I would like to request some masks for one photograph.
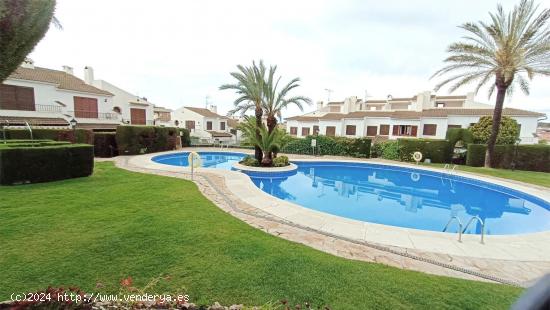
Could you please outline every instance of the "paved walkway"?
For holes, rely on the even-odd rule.
[[[524,261],[501,259],[493,259],[469,257],[436,253],[402,247],[390,246],[348,238],[303,226],[265,211],[245,202],[227,188],[227,179],[217,173],[208,172],[202,169],[195,176],[195,182],[203,194],[220,208],[252,226],[271,234],[291,241],[298,242],[322,251],[342,257],[364,261],[382,263],[399,268],[419,271],[434,274],[474,280],[504,283],[521,286],[527,286],[541,276],[550,271],[550,261]],[[115,162],[118,167],[133,171],[186,179],[190,179],[190,173],[179,171],[170,171],[132,164],[134,157],[130,156],[116,157]],[[291,155],[293,159],[307,159],[313,157],[301,155]],[[350,159],[348,158],[323,156],[324,159]]]

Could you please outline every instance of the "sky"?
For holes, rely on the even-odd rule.
[[[299,76],[301,86],[292,94],[307,96],[314,102],[327,101],[329,88],[331,102],[353,96],[383,99],[390,95],[394,97],[409,97],[424,91],[433,90],[437,80],[430,80],[430,76],[442,66],[446,48],[451,43],[459,40],[464,33],[457,26],[464,23],[488,19],[488,11],[494,11],[498,2],[508,9],[520,1],[466,0],[459,1],[417,0],[413,1],[399,0],[373,1],[367,0],[303,1],[294,0],[262,1],[234,0],[230,1],[124,0],[58,0],[56,15],[63,26],[62,30],[52,27],[30,56],[37,66],[59,69],[64,65],[73,67],[76,75],[83,77],[83,66],[93,66],[96,79],[103,79],[158,105],[174,109],[183,106],[205,107],[206,102],[217,105],[219,114],[224,114],[232,108],[236,95],[230,90],[219,91],[219,85],[235,82],[230,75],[238,64],[249,65],[255,60],[263,59],[267,65],[276,65],[283,82]],[[550,78],[537,76],[531,85],[531,96],[524,96],[519,90],[505,102],[506,106],[550,113]],[[494,103],[495,98],[488,99],[486,90],[481,90],[475,98],[479,102]],[[301,114],[299,109],[292,107],[283,113],[283,117]],[[458,90],[452,94],[464,94],[475,89],[473,84]],[[550,0],[538,0],[541,7],[550,7]],[[316,109],[314,105],[304,107],[306,112]],[[442,89],[436,94],[447,95],[447,89]]]

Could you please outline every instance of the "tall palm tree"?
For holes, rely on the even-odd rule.
[[[286,132],[282,130],[276,130],[269,132],[265,125],[261,123],[259,129],[256,123],[254,117],[245,116],[245,121],[240,124],[239,128],[243,133],[243,137],[247,143],[257,146],[262,150],[263,156],[260,162],[262,166],[267,167],[272,166],[273,152],[277,152],[281,149],[282,145],[281,143],[287,143]],[[258,129],[260,133],[259,139],[256,133]]]
[[[256,118],[256,123],[257,127],[256,132],[256,138],[259,139],[261,134],[260,130],[262,123],[262,118],[263,114],[262,105],[264,94],[264,88],[266,67],[261,59],[258,65],[253,61],[252,66],[247,66],[237,65],[238,72],[231,72],[230,75],[238,81],[234,84],[225,84],[220,86],[220,90],[230,89],[235,91],[238,97],[234,102],[235,108],[228,113],[231,115],[238,113],[244,115],[248,110],[253,110]],[[262,150],[257,146],[255,146],[255,157],[258,161],[262,161]]]
[[[490,168],[493,163],[495,142],[498,136],[505,96],[512,94],[515,83],[525,94],[529,95],[529,82],[536,75],[550,76],[550,31],[547,23],[550,17],[550,9],[545,9],[537,14],[538,6],[531,0],[522,0],[511,12],[505,13],[501,5],[497,5],[497,13],[490,13],[491,22],[466,23],[459,27],[468,33],[463,37],[464,41],[451,44],[447,51],[452,55],[444,60],[448,65],[435,73],[432,77],[441,76],[453,72],[454,74],[436,86],[436,91],[446,84],[453,83],[450,88],[451,92],[471,82],[477,82],[476,94],[482,86],[489,84],[489,98],[497,91],[496,102],[493,115],[492,132],[487,144],[487,152],[485,158],[485,166]]]
[[[263,110],[267,117],[266,121],[269,133],[273,132],[277,125],[277,118],[281,118],[282,110],[293,104],[297,106],[303,112],[303,104],[311,105],[311,99],[303,96],[295,96],[287,98],[288,94],[295,88],[299,87],[300,78],[295,78],[285,85],[279,91],[278,87],[281,79],[280,75],[275,81],[275,75],[277,66],[271,66],[268,75],[267,79],[264,85],[264,93]]]

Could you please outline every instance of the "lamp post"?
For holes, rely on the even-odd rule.
[[[78,122],[77,121],[75,118],[73,118],[69,121],[71,128],[72,126],[73,134],[73,143],[76,143],[76,126]]]

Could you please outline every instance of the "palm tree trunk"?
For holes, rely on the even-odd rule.
[[[493,115],[492,124],[492,130],[491,134],[487,143],[487,150],[485,156],[484,167],[493,167],[494,161],[494,150],[497,138],[499,132],[502,114],[504,100],[508,86],[501,83],[497,82],[497,93],[496,102]]]
[[[262,106],[257,105],[255,110],[256,124],[256,136],[259,141],[261,138],[260,129],[259,129],[262,125],[262,121],[263,111],[261,107]],[[263,153],[261,149],[256,145],[255,148],[255,157],[258,162],[261,162],[263,158]]]
[[[268,133],[271,133],[275,129],[277,125],[277,121],[276,117],[272,115],[268,115],[267,119],[267,123]]]

